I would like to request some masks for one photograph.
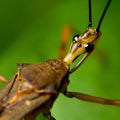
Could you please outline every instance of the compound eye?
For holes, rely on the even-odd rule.
[[[86,44],[85,48],[86,52],[91,52],[94,48],[94,44],[93,43],[90,43]]]
[[[73,36],[73,41],[75,41],[79,38],[79,34],[77,34]]]

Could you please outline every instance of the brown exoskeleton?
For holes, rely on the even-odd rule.
[[[70,48],[70,52],[62,59],[57,59],[48,60],[42,63],[36,64],[18,64],[18,71],[11,81],[7,83],[5,87],[0,91],[0,120],[19,120],[23,118],[26,120],[35,120],[36,116],[40,113],[43,113],[48,119],[49,120],[54,120],[54,119],[50,113],[50,110],[53,105],[54,102],[60,93],[62,93],[66,96],[71,98],[74,97],[81,100],[97,103],[103,104],[120,106],[120,100],[110,100],[98,97],[96,97],[80,93],[73,92],[69,92],[67,91],[67,87],[69,83],[69,75],[77,69],[86,59],[94,49],[99,38],[101,34],[100,30],[100,26],[107,9],[111,1],[112,0],[109,0],[102,15],[97,27],[97,29],[92,29],[91,8],[91,0],[89,0],[89,24],[87,29],[84,33],[80,35],[76,35],[73,37],[73,41]],[[80,61],[74,68],[70,69],[70,66],[74,60],[82,54],[84,54],[84,56]],[[0,79],[6,82],[5,78],[1,76],[0,75]],[[62,58],[63,54],[61,57]]]

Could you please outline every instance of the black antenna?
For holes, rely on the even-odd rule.
[[[91,28],[92,26],[92,11],[91,4],[91,0],[88,1],[89,7],[89,19],[88,28]]]
[[[99,21],[98,24],[96,31],[99,31],[100,29],[101,24],[105,14],[110,4],[110,2],[113,0],[108,0],[108,1],[105,8]]]

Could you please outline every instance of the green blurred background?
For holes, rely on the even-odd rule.
[[[57,58],[59,50],[60,45],[61,33],[65,25],[71,25],[75,28],[81,32],[84,32],[87,26],[88,22],[88,5],[87,0],[37,0],[0,0],[0,73],[5,76],[9,79],[14,75],[17,70],[16,63],[36,63],[44,61],[50,58]],[[120,67],[120,42],[119,38],[120,34],[119,32],[120,22],[120,17],[119,13],[120,9],[120,1],[116,0],[117,1],[113,0],[101,26],[102,35],[96,50],[78,70],[70,76],[70,84],[68,88],[69,91],[75,91],[97,96],[113,99],[120,99],[120,77],[119,73]],[[53,116],[58,120],[116,120],[120,119],[120,108],[112,106],[107,106],[85,102],[74,99],[69,99],[62,95],[61,94],[56,101],[51,111]],[[101,14],[108,0],[92,0],[93,16],[93,27],[96,27]],[[40,116],[36,119],[47,120],[42,116]]]

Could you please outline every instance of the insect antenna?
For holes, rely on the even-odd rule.
[[[88,7],[89,13],[88,11],[89,16],[89,20],[87,29],[82,35],[78,36],[78,35],[73,39],[74,41],[72,42],[72,46],[70,48],[70,53],[68,53],[64,59],[64,63],[65,62],[69,65],[79,56],[84,53],[84,55],[80,61],[71,69],[70,70],[69,72],[70,74],[76,70],[87,58],[91,53],[93,51],[95,44],[96,46],[97,41],[99,38],[101,34],[100,30],[99,32],[100,28],[100,27],[106,12],[110,4],[110,2],[113,0],[108,0],[108,1],[105,7],[98,23],[98,25],[96,29],[92,29],[92,13],[91,0],[88,0],[88,5],[89,9]]]
[[[96,31],[98,32],[100,29],[100,27],[104,17],[107,10],[110,4],[110,2],[113,0],[108,0],[108,1],[104,10],[98,23],[98,25]],[[90,1],[91,0],[89,0],[89,1]]]
[[[80,60],[76,66],[69,71],[69,74],[73,73],[76,69],[78,69],[81,64],[85,61],[90,54],[91,53],[86,52],[88,53],[85,53],[84,57]],[[88,0],[88,5],[89,9],[88,7],[89,15],[89,20],[88,27],[86,28],[90,29],[88,28],[92,28],[92,13],[91,0]]]
[[[89,0],[89,4],[88,2],[89,6],[89,19],[88,28],[91,28],[92,26],[92,11],[91,4],[91,0]]]

